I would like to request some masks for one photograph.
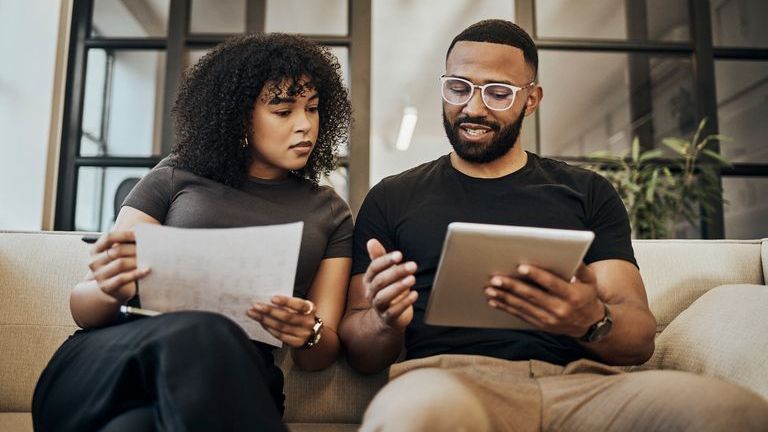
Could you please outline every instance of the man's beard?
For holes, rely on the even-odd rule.
[[[489,163],[505,155],[514,145],[518,138],[525,115],[525,110],[522,110],[517,120],[512,124],[501,129],[498,123],[494,122],[489,122],[483,118],[460,116],[452,125],[448,120],[443,110],[443,123],[446,134],[456,154],[462,159],[472,163]],[[479,124],[490,128],[494,133],[494,138],[489,142],[484,144],[472,143],[467,142],[461,139],[459,135],[460,124],[465,122]]]

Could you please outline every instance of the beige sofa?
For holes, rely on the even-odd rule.
[[[674,368],[715,375],[747,387],[768,399],[768,365],[765,360],[768,350],[768,289],[765,285],[768,271],[768,241],[702,241],[668,240],[664,241],[636,241],[634,245],[649,296],[651,307],[658,321],[657,349],[653,358],[641,368]],[[56,348],[76,328],[68,311],[68,291],[86,273],[87,247],[75,233],[27,232],[0,232],[0,431],[31,431],[30,407],[32,394],[37,377]],[[279,355],[279,362],[286,374],[287,409],[285,419],[293,431],[334,431],[355,430],[367,404],[386,379],[385,373],[366,376],[355,373],[342,361],[325,371],[317,373],[304,373],[293,367],[289,356]]]

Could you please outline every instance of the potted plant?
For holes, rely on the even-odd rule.
[[[634,238],[668,238],[674,223],[682,219],[695,227],[702,210],[706,216],[711,213],[713,203],[722,198],[722,191],[719,178],[720,168],[731,165],[727,159],[706,147],[710,142],[730,140],[722,135],[711,135],[701,138],[701,133],[706,123],[704,118],[691,139],[669,137],[662,139],[662,144],[672,152],[672,157],[666,157],[662,149],[641,150],[638,137],[633,140],[629,154],[620,156],[604,151],[596,152],[587,157],[586,166],[607,178],[617,190],[627,209]]]

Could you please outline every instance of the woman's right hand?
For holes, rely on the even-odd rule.
[[[112,231],[101,236],[92,247],[90,251],[91,258],[89,265],[93,277],[101,291],[114,298],[120,303],[124,303],[136,295],[136,281],[146,276],[149,272],[149,268],[137,269],[135,237],[135,231]]]

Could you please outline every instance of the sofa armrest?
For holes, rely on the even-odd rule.
[[[714,288],[703,295],[671,322],[657,338],[654,356],[643,368],[674,369],[715,376],[748,388],[768,399],[768,365],[765,361],[765,356],[768,351],[768,319],[765,314],[768,309],[768,287],[763,285],[724,285]]]

